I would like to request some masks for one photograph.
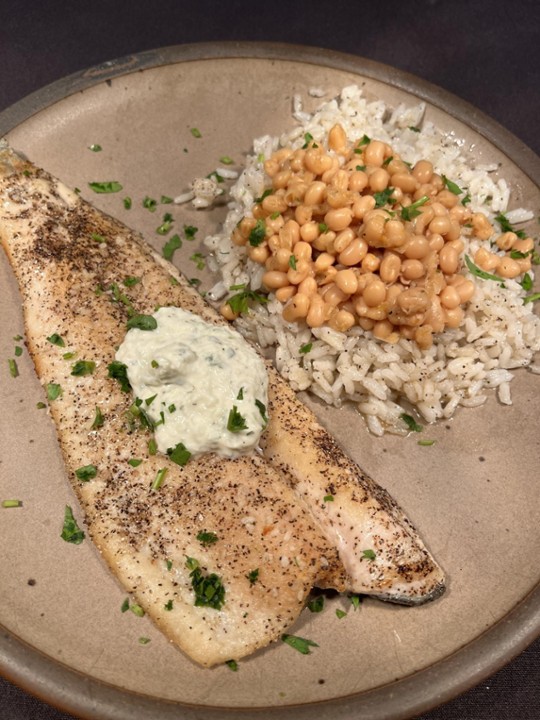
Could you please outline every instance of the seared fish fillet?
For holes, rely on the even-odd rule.
[[[125,332],[129,306],[149,315],[158,304],[179,306],[215,324],[224,322],[179,273],[122,224],[102,214],[54,178],[4,147],[0,152],[0,238],[14,270],[22,294],[28,347],[43,385],[60,384],[63,394],[49,403],[71,482],[84,511],[89,534],[119,580],[171,640],[204,667],[246,655],[274,640],[296,620],[313,585],[366,593],[409,605],[432,599],[444,591],[444,575],[406,518],[387,493],[362,474],[276,372],[270,369],[270,423],[264,438],[264,458],[254,453],[230,460],[211,455],[193,459],[183,469],[161,454],[148,454],[148,431],[131,432],[127,419],[132,399],[107,372]],[[223,604],[197,606],[193,560],[198,561],[197,577],[224,588]],[[98,476],[85,483],[76,478],[75,469],[95,464]],[[87,375],[72,375],[73,363],[82,360],[95,362],[95,370]],[[215,532],[219,541],[205,544],[196,539],[199,532]],[[158,471],[168,469],[160,490],[150,489]],[[66,348],[58,348],[46,339],[56,333],[64,339]],[[127,289],[122,283],[127,276],[142,279]],[[103,416],[103,425],[92,428],[98,407]],[[62,358],[66,350],[77,352],[75,361]],[[144,461],[135,468],[128,462],[135,457]],[[327,494],[334,495],[334,502],[323,502]]]

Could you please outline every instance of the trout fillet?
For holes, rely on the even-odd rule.
[[[135,598],[166,636],[204,667],[247,655],[277,639],[297,618],[313,585],[366,593],[399,603],[418,604],[435,598],[444,591],[444,575],[405,516],[386,491],[367,478],[345,454],[279,375],[269,367],[270,422],[262,441],[263,455],[252,453],[232,460],[210,455],[195,458],[182,468],[165,456],[148,452],[149,431],[133,428],[132,399],[109,374],[108,367],[125,334],[129,310],[151,315],[156,305],[173,305],[198,314],[211,324],[225,322],[171,265],[158,256],[143,240],[119,222],[93,208],[55,178],[14,154],[5,144],[0,147],[0,239],[13,268],[22,294],[27,344],[42,385],[60,384],[61,396],[49,403],[69,477],[84,513],[89,534],[119,581]],[[74,471],[86,465],[96,465],[97,477],[81,483]],[[82,359],[95,364],[93,372],[73,375],[74,363]],[[196,536],[206,532],[217,534],[217,542],[203,543]],[[60,349],[46,339],[57,333],[66,345]],[[223,602],[201,597],[211,586]],[[160,489],[151,489],[157,474],[166,470]],[[140,279],[128,289],[122,283],[127,276]],[[65,360],[65,350],[76,352],[76,360]],[[104,423],[95,427],[97,407]],[[134,458],[144,460],[135,468],[128,462]],[[334,502],[323,501],[331,493]]]

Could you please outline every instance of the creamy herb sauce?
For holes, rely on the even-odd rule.
[[[153,314],[158,327],[150,331],[133,328],[128,331],[116,354],[116,359],[127,366],[127,374],[135,396],[144,402],[140,406],[155,424],[155,438],[159,451],[165,453],[181,442],[192,454],[214,452],[227,457],[233,457],[256,447],[266,422],[268,376],[262,359],[239,334],[228,327],[209,324],[196,315],[175,307],[162,307]],[[228,425],[238,431],[228,430]]]

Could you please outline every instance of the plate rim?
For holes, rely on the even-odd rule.
[[[240,712],[245,720],[267,717],[293,720],[307,720],[316,708],[321,720],[335,720],[356,717],[360,709],[364,720],[404,720],[445,703],[484,680],[510,661],[540,635],[540,583],[531,592],[494,625],[449,656],[403,679],[362,693],[320,702],[262,708],[232,708],[191,705],[135,693],[82,674],[46,655],[0,625],[0,673],[24,690],[65,712],[75,713],[86,720],[167,720],[180,717],[190,720],[200,719],[215,720]],[[402,90],[429,103],[465,124],[501,151],[538,186],[540,182],[540,158],[522,141],[473,105],[436,85],[389,65],[358,56],[322,48],[284,43],[221,41],[168,46],[120,57],[63,77],[26,96],[0,113],[0,138],[41,111],[70,96],[94,86],[142,70],[192,61],[240,58],[300,62],[358,74]]]

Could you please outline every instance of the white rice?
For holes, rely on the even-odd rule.
[[[236,321],[238,330],[264,348],[275,348],[276,367],[296,390],[307,390],[328,403],[338,407],[345,401],[354,403],[373,434],[380,435],[387,431],[404,435],[409,430],[401,416],[414,408],[427,423],[451,417],[459,406],[475,407],[485,402],[491,389],[495,389],[502,404],[511,404],[510,385],[514,375],[509,370],[530,365],[540,346],[540,319],[533,314],[533,303],[523,304],[524,291],[516,280],[507,280],[503,289],[497,282],[471,277],[477,288],[466,310],[464,323],[460,328],[439,333],[430,349],[421,351],[414,342],[404,339],[395,344],[384,343],[356,325],[345,334],[326,328],[311,329],[304,324],[286,323],[281,316],[282,305],[271,295],[267,305],[256,304],[250,312]],[[484,212],[490,217],[507,210],[511,192],[505,180],[491,176],[497,165],[472,166],[462,152],[464,142],[452,135],[444,135],[429,122],[423,120],[425,104],[390,109],[381,101],[369,102],[356,85],[343,88],[340,97],[324,103],[312,114],[305,112],[301,96],[293,97],[293,116],[298,126],[278,138],[266,136],[254,140],[254,154],[248,157],[244,171],[232,189],[228,215],[221,232],[206,239],[206,244],[213,253],[208,265],[222,277],[206,297],[216,302],[223,299],[231,286],[242,284],[254,290],[260,290],[264,267],[245,259],[245,250],[231,243],[231,233],[242,216],[251,214],[254,198],[260,196],[268,182],[261,163],[281,146],[301,147],[307,132],[319,143],[335,123],[341,123],[350,139],[358,139],[365,135],[387,142],[408,162],[413,163],[422,158],[429,159],[439,173],[445,174],[471,195],[471,210]],[[534,216],[529,210],[518,208],[506,213],[511,224],[529,221]],[[473,255],[482,244],[492,250],[488,243],[463,237],[466,254]],[[321,97],[322,89],[313,89],[311,96]],[[300,349],[310,343],[311,351],[302,353]],[[540,373],[540,365],[531,365],[531,371]]]

